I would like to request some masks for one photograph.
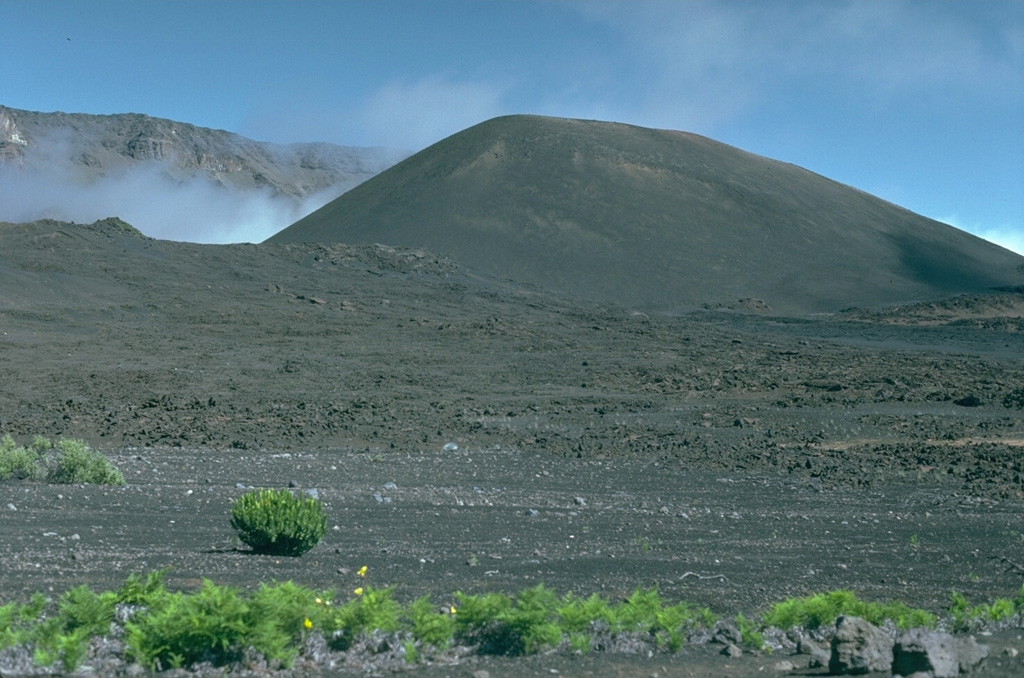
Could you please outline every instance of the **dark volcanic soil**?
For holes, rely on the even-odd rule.
[[[196,588],[203,577],[249,589],[261,581],[292,580],[317,588],[395,585],[397,598],[407,602],[427,592],[444,602],[455,592],[518,591],[541,582],[558,590],[622,599],[638,586],[657,586],[666,597],[706,605],[723,615],[758,613],[785,597],[849,587],[868,600],[898,599],[939,612],[947,609],[951,589],[978,601],[1019,591],[1022,571],[1007,570],[1007,562],[1024,563],[1024,520],[1019,503],[984,500],[928,482],[820,489],[796,476],[758,473],[714,473],[643,459],[561,459],[539,452],[498,449],[399,451],[384,454],[350,450],[233,452],[188,448],[112,449],[108,454],[129,480],[126,487],[3,484],[7,507],[0,522],[0,580],[8,598],[32,591],[60,591],[83,582],[101,590],[117,587],[129,573],[172,566],[168,581],[173,587]],[[252,555],[241,547],[227,521],[232,500],[250,486],[315,487],[329,515],[331,529],[318,547],[299,559]],[[607,675],[617,669],[624,675],[745,675],[790,658],[788,652],[749,655],[739,660],[718,656],[721,646],[690,647],[678,655],[574,657],[564,652],[525,660],[526,664],[574,675]],[[484,666],[495,675],[523,675],[523,662],[490,658],[436,670],[436,675],[465,675]],[[997,644],[993,660],[1005,662],[1007,677],[1024,666],[998,654],[1005,646],[1024,647],[1013,630],[983,640]],[[798,668],[807,668],[807,657],[791,657]],[[370,569],[366,580],[354,573],[365,564]]]
[[[846,587],[871,600],[893,599],[942,612],[954,588],[979,601],[1019,592],[1024,561],[1024,357],[1017,293],[942,306],[943,317],[916,306],[897,324],[891,311],[779,319],[721,309],[660,316],[551,298],[536,289],[482,279],[441,256],[372,246],[195,246],[143,239],[113,223],[92,227],[50,223],[0,229],[0,435],[84,438],[113,458],[129,480],[125,489],[0,482],[0,589],[5,599],[38,590],[58,592],[79,583],[114,587],[130,573],[172,565],[171,584],[192,587],[203,577],[248,588],[271,578],[340,589],[353,584],[352,570],[367,564],[375,585],[395,585],[398,597],[482,590],[517,591],[542,581],[556,589],[619,596],[639,586],[658,585],[666,597],[710,605],[719,614],[756,613],[780,598]],[[281,486],[317,488],[335,528],[316,549],[298,560],[256,557],[240,552],[227,516],[239,486]],[[494,675],[544,675],[550,667],[571,675],[757,675],[785,657],[747,657],[738,664],[705,649],[653,659],[555,656],[448,668],[435,675],[467,675],[484,666]],[[993,640],[1024,647],[1014,633]],[[1003,657],[1008,676],[1023,668]]]

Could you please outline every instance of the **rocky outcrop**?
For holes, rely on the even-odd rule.
[[[954,637],[947,633],[932,632],[926,629],[919,628],[910,630],[902,635],[894,647],[892,670],[895,675],[918,678],[954,678],[960,673]]]
[[[830,673],[837,675],[854,675],[874,672],[889,671],[893,662],[893,640],[883,631],[861,618],[848,616],[838,617],[836,624],[836,633],[832,640],[829,667]]]
[[[98,115],[32,112],[0,106],[0,163],[26,168],[64,166],[77,177],[92,180],[120,171],[128,171],[158,162],[165,173],[179,181],[200,175],[226,187],[241,190],[258,188],[299,199],[336,187],[349,188],[373,176],[400,159],[402,154],[382,149],[347,147],[324,143],[275,144],[255,141],[236,134],[138,114]]]
[[[798,643],[797,648],[797,653],[803,655],[809,655],[810,658],[808,664],[808,668],[817,668],[827,666],[830,660],[830,652],[809,638],[801,638]]]
[[[836,622],[836,632],[832,640],[829,670],[832,675],[852,675],[882,672],[905,678],[951,678],[977,670],[989,655],[989,646],[979,644],[973,636],[957,637],[948,633],[921,628],[912,629],[903,633],[895,642],[886,632],[863,619],[855,617],[840,617]]]
[[[976,639],[972,636],[965,637],[955,637],[958,664],[960,673],[968,673],[981,668],[990,653],[990,649],[988,645],[978,643]]]
[[[956,637],[946,633],[919,628],[907,631],[895,642],[892,674],[906,678],[954,678],[962,673],[969,673],[979,667],[989,655],[989,648],[985,645],[980,644],[972,637]]]
[[[7,109],[0,107],[0,161],[13,159],[19,157],[27,143],[17,125],[15,119]]]

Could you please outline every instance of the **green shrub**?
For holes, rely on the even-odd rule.
[[[82,483],[116,485],[125,485],[124,477],[105,457],[91,449],[83,440],[62,440],[58,443],[56,455],[48,455],[54,448],[48,439],[37,435],[29,447],[18,446],[8,434],[0,442],[0,480],[13,478],[34,480],[43,479],[57,483]]]
[[[657,613],[663,608],[663,601],[656,588],[649,589],[637,589],[623,602],[615,607],[615,616],[618,628],[625,631],[648,631],[656,626]]]
[[[845,615],[861,617],[873,624],[880,624],[887,620],[894,622],[899,628],[904,629],[920,626],[934,627],[937,622],[936,616],[924,610],[911,608],[899,602],[881,603],[866,602],[858,599],[852,591],[843,589],[802,598],[792,598],[774,605],[762,620],[765,626],[774,626],[781,629],[788,629],[794,626],[811,629],[832,624],[838,616]]]
[[[453,638],[456,626],[455,616],[452,612],[442,610],[431,601],[429,595],[425,595],[411,603],[408,607],[406,613],[413,636],[424,644],[443,649],[449,646]]]
[[[91,636],[103,635],[107,633],[114,618],[114,609],[119,597],[115,592],[107,592],[100,594],[95,593],[85,584],[71,589],[61,596],[58,602],[58,614],[63,620],[63,624],[66,631],[74,631],[78,629],[83,629]]]
[[[587,598],[581,598],[570,594],[563,597],[561,605],[556,609],[562,628],[569,634],[571,639],[580,634],[584,634],[589,631],[596,622],[603,622],[609,627],[613,627],[615,623],[615,614],[606,600],[595,593]]]
[[[515,655],[533,653],[567,640],[574,651],[586,652],[594,633],[602,629],[616,632],[649,634],[658,645],[674,652],[683,645],[686,630],[713,625],[716,618],[708,608],[694,608],[682,602],[672,605],[666,605],[656,589],[638,589],[625,600],[613,606],[596,593],[585,599],[569,593],[561,598],[541,584],[511,597],[497,592],[474,596],[457,593],[458,607],[454,619],[456,635],[469,644],[478,644],[482,653]]]
[[[286,665],[291,665],[297,655],[303,633],[308,629],[316,629],[327,635],[334,629],[330,621],[331,603],[331,594],[324,592],[318,594],[311,589],[300,586],[289,581],[283,583],[263,584],[249,597],[249,618],[253,620],[249,636],[252,646],[258,648],[268,659],[281,661]]]
[[[48,473],[48,480],[58,483],[83,483],[121,486],[125,484],[124,476],[104,456],[90,448],[85,442],[80,440],[66,439],[59,442],[57,447],[59,451],[53,466]]]
[[[296,498],[289,490],[276,490],[263,489],[244,494],[235,500],[232,512],[231,524],[239,533],[239,539],[258,553],[292,556],[299,556],[311,549],[319,542],[326,530],[326,518],[321,502],[311,497]]]
[[[632,632],[644,632],[655,636],[658,643],[673,651],[681,647],[685,630],[714,625],[716,618],[708,608],[693,608],[682,602],[675,605],[666,605],[656,588],[644,589],[637,588],[627,599],[611,609],[612,626],[617,630]]]
[[[553,647],[561,641],[562,632],[557,623],[557,609],[559,600],[555,592],[546,588],[542,583],[537,586],[523,591],[517,596],[513,607],[507,611],[500,620],[501,624],[507,635],[505,654],[531,654],[545,647]]]
[[[57,610],[53,612],[49,601],[40,594],[35,594],[27,604],[20,605],[12,603],[0,607],[0,648],[16,645],[25,645],[32,648],[34,662],[40,666],[50,666],[60,661],[67,672],[73,672],[86,657],[90,640],[94,637],[109,634],[117,595],[112,593],[97,594],[84,585],[68,590],[57,602]]]
[[[58,601],[58,614],[41,625],[41,633],[36,645],[38,664],[50,664],[59,659],[66,671],[72,671],[86,658],[90,639],[109,633],[117,597],[112,591],[98,595],[84,584],[66,592]]]
[[[138,584],[155,584],[145,596],[148,605],[125,626],[129,654],[143,665],[152,669],[187,667],[198,662],[208,661],[215,665],[223,665],[240,659],[247,648],[251,648],[265,657],[272,665],[290,667],[298,654],[304,629],[318,627],[327,630],[330,624],[320,622],[326,615],[317,611],[331,609],[315,591],[290,583],[262,584],[257,591],[248,596],[231,587],[216,585],[207,579],[199,591],[191,594],[166,592],[160,580],[140,581],[132,588],[137,592],[147,587]]]
[[[561,639],[562,633],[556,622],[559,600],[554,593],[542,585],[525,590],[513,599],[503,594],[491,593],[476,596],[456,593],[458,604],[456,619],[457,634],[471,644],[478,644],[481,652],[488,654],[517,655],[534,652],[545,646],[556,645]]]
[[[49,439],[42,436],[36,435],[30,447],[30,448],[40,456],[50,450],[53,446]]]
[[[951,595],[950,613],[953,618],[953,625],[956,630],[967,630],[979,623],[986,622],[1000,622],[1010,618],[1024,610],[1024,585],[1015,598],[998,598],[990,603],[982,603],[972,607],[963,595],[955,591]]]
[[[40,454],[34,448],[27,448],[17,445],[10,435],[6,435],[0,442],[0,480],[15,479],[36,479],[42,477],[43,473],[41,466]]]
[[[221,665],[237,660],[248,643],[248,606],[235,588],[215,585],[207,579],[196,594],[166,593],[159,601],[151,600],[151,607],[125,625],[127,650],[140,664],[153,669],[179,668],[203,661]]]
[[[456,592],[457,605],[456,628],[458,633],[467,634],[482,628],[504,614],[511,606],[511,599],[506,595],[499,593],[488,593],[477,595],[473,595]]]
[[[95,593],[84,585],[70,590],[54,601],[36,593],[26,604],[10,603],[0,606],[0,650],[13,646],[29,649],[37,666],[63,665],[64,673],[76,672],[87,655],[90,639],[112,633],[115,605],[131,605],[130,618],[124,625],[125,653],[148,669],[191,668],[204,661],[220,666],[241,660],[249,649],[265,657],[271,669],[292,666],[310,632],[320,632],[335,650],[347,650],[360,635],[380,631],[400,634],[392,640],[402,644],[407,662],[415,663],[424,647],[445,648],[456,642],[483,654],[527,655],[566,642],[574,651],[589,651],[596,633],[651,634],[646,640],[672,652],[681,647],[686,629],[714,624],[715,618],[706,608],[692,608],[685,603],[666,605],[655,589],[637,589],[626,599],[613,604],[596,594],[584,599],[570,593],[560,598],[542,584],[514,595],[495,593],[476,595],[455,594],[459,607],[435,605],[426,595],[405,606],[394,600],[393,589],[356,588],[342,605],[334,603],[331,592],[318,592],[289,582],[264,584],[250,594],[206,580],[198,592],[168,592],[163,582],[166,569],[145,575],[131,575],[117,592]],[[888,618],[901,627],[934,625],[934,615],[899,604],[862,602],[850,591],[835,591],[781,602],[759,621],[736,615],[735,621],[745,644],[762,648],[765,626],[824,626],[840,614],[854,614],[877,624]],[[971,606],[963,595],[953,593],[950,611],[957,629],[1007,620],[1024,610],[1024,586],[1017,596]]]
[[[317,608],[317,601],[325,600],[320,596],[329,596],[329,594],[318,594],[311,589],[299,586],[289,581],[283,583],[263,584],[250,596],[250,606],[255,617],[272,618],[275,625],[294,638],[298,638],[302,633],[305,619],[313,619],[316,615],[311,611]]]
[[[28,603],[20,605],[14,602],[8,603],[0,607],[0,649],[22,644],[31,639],[34,625],[47,606],[47,598],[40,593],[34,593]]]
[[[756,623],[746,617],[742,613],[738,613],[735,618],[735,624],[740,633],[744,645],[760,649],[764,646],[764,641],[763,634],[759,631]]]
[[[130,574],[117,593],[117,600],[122,603],[137,606],[150,606],[154,600],[158,600],[167,593],[164,580],[170,569],[169,566],[159,570],[150,572],[143,576],[137,573]]]
[[[400,620],[403,614],[402,606],[393,599],[393,592],[391,588],[379,589],[367,586],[356,590],[356,596],[344,604],[334,608],[323,621],[325,632],[342,631],[332,642],[333,649],[346,650],[360,634],[376,631],[393,632],[401,628]]]

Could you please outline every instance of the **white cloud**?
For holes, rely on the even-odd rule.
[[[262,241],[333,199],[356,184],[357,180],[335,186],[301,200],[265,189],[245,191],[224,186],[203,174],[184,178],[169,162],[153,161],[123,166],[103,175],[68,160],[81,152],[68,128],[60,128],[32,139],[32,151],[19,161],[0,163],[0,221],[23,222],[46,218],[87,224],[108,217],[119,217],[150,237],[176,241],[218,244]]]
[[[738,6],[701,2],[586,2],[573,5],[587,18],[602,24],[622,37],[624,47],[614,53],[623,63],[606,63],[608,71],[622,70],[616,75],[622,82],[608,91],[591,94],[615,97],[614,102],[604,99],[618,110],[613,118],[647,126],[710,132],[719,124],[730,120],[752,107],[764,79],[760,71],[765,62],[762,58],[752,58],[752,54],[766,51],[765,36],[759,33],[748,4]],[[611,80],[613,76],[605,75],[603,80]]]
[[[66,163],[54,163],[44,167],[26,168],[0,166],[0,221],[23,222],[46,218],[85,223],[112,216],[120,217],[150,237],[189,242],[210,243],[260,242],[340,194],[345,187],[337,187],[301,202],[265,191],[241,192],[223,187],[206,178],[177,181],[167,174],[163,163],[153,163],[114,173],[93,181],[84,181],[76,177]]]
[[[419,150],[467,127],[503,113],[502,100],[505,88],[492,83],[457,81],[438,75],[432,75],[413,82],[395,80],[378,89],[362,106],[356,116],[356,126],[362,128],[361,134],[355,135],[368,140],[368,144],[394,148]]]
[[[861,86],[864,91],[888,97],[913,97],[924,91],[950,96],[978,95],[1019,98],[1020,71],[1024,63],[1010,33],[1000,35],[1000,17],[987,11],[999,7],[979,5],[977,13],[955,3],[920,4],[901,2],[876,3],[855,2],[832,5],[832,11],[822,15],[818,45],[836,56],[835,72],[848,82]],[[1015,22],[1020,29],[1022,15],[1017,14]],[[1014,22],[1012,13],[1005,19]]]
[[[736,118],[753,115],[766,103],[777,107],[791,96],[794,106],[807,106],[806,97],[829,93],[870,106],[886,106],[890,101],[914,102],[924,94],[945,100],[965,96],[979,96],[1017,102],[1021,99],[1020,73],[1024,66],[1024,51],[1019,34],[1023,14],[977,3],[978,12],[962,3],[857,2],[615,2],[583,2],[572,5],[585,17],[619,34],[627,45],[617,53],[631,62],[632,96],[619,102],[623,117],[644,124],[710,132]],[[1007,22],[1018,30],[1004,30]]]

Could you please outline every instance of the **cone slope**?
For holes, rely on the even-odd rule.
[[[359,186],[274,236],[267,242],[319,242],[372,243],[425,248],[450,256],[475,273],[537,286],[559,293],[649,311],[676,312],[707,304],[733,306],[741,299],[759,299],[779,313],[829,312],[852,306],[877,306],[920,301],[1024,283],[1024,258],[993,244],[795,166],[755,155],[696,135],[613,123],[510,115],[487,121],[439,142]]]

